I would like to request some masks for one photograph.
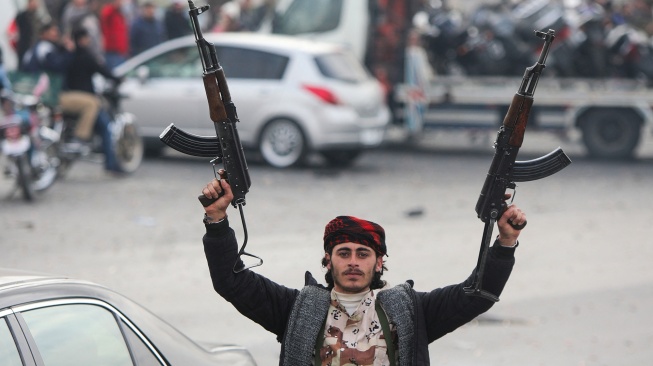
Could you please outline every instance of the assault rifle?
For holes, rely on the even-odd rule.
[[[495,302],[500,301],[497,296],[487,291],[481,289],[486,260],[494,225],[506,210],[508,206],[506,202],[506,191],[511,188],[513,201],[516,188],[516,182],[523,182],[537,180],[551,175],[563,169],[572,162],[560,147],[548,154],[539,158],[527,161],[515,161],[522,143],[531,108],[534,102],[533,95],[546,60],[550,46],[556,35],[552,29],[547,32],[535,31],[536,35],[545,41],[538,60],[533,66],[527,67],[518,91],[514,96],[508,111],[500,128],[494,145],[495,153],[475,208],[478,216],[485,224],[476,271],[473,283],[468,287],[464,287],[465,294],[482,297]],[[517,225],[509,221],[510,225],[517,230],[521,230],[527,224]]]
[[[198,16],[209,9],[209,4],[198,8],[189,0],[189,14],[203,68],[203,81],[208,102],[210,118],[213,122],[217,137],[207,137],[194,135],[183,131],[171,124],[164,130],[160,136],[161,141],[177,151],[193,156],[204,157],[211,157],[215,176],[219,179],[215,170],[216,164],[222,163],[234,195],[231,204],[239,209],[244,231],[245,238],[239,253],[239,259],[234,267],[234,272],[238,273],[247,268],[258,266],[263,263],[262,259],[245,251],[247,240],[247,230],[243,210],[245,203],[245,196],[248,192],[251,183],[242,145],[237,131],[236,124],[239,120],[236,112],[236,108],[231,98],[224,71],[218,60],[215,46],[206,40],[201,33]],[[258,259],[258,263],[247,266],[240,260],[243,255]],[[217,199],[208,199],[201,194],[198,198],[205,208]]]

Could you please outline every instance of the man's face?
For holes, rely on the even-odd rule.
[[[39,5],[39,4],[38,0],[29,0],[27,4],[27,10],[31,11],[35,11],[38,9]]]
[[[84,48],[89,46],[91,42],[91,40],[90,36],[87,35],[82,37],[77,41],[77,45],[80,47]]]
[[[383,264],[382,257],[377,255],[370,247],[354,243],[343,243],[335,246],[332,251],[331,255],[325,254],[327,261],[327,269],[331,271],[334,282],[334,288],[336,292],[352,294],[368,291],[375,272],[380,272]]]
[[[153,19],[155,15],[156,8],[155,7],[150,5],[147,5],[143,7],[143,16],[147,19]]]
[[[58,42],[60,36],[58,28],[56,26],[52,26],[46,30],[42,33],[42,38],[53,42]]]

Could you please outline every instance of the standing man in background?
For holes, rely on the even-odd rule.
[[[164,22],[167,39],[172,39],[181,37],[192,34],[192,30],[190,26],[190,22],[184,7],[184,0],[173,0],[171,5],[166,10],[164,18]]]
[[[130,49],[132,57],[166,40],[165,31],[163,25],[156,17],[156,7],[152,2],[147,1],[141,6],[140,15],[136,18],[131,27],[130,34]]]
[[[90,43],[87,49],[91,52],[98,62],[104,63],[103,41],[99,18],[96,13],[99,5],[99,0],[71,0],[65,7],[61,18],[60,27],[64,36],[73,39],[73,34],[80,29],[86,29],[90,38]]]
[[[18,30],[17,53],[19,68],[22,66],[22,60],[25,54],[39,39],[39,33],[42,27],[45,23],[45,19],[41,19],[38,13],[39,4],[39,0],[28,0],[27,4],[25,9],[17,14],[15,20],[16,26]]]
[[[101,28],[105,43],[104,46],[104,53],[106,65],[111,70],[126,60],[129,54],[129,35],[128,24],[122,8],[123,0],[112,0],[101,8],[100,18]]]

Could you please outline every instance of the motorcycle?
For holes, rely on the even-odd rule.
[[[459,55],[460,62],[464,67],[468,75],[500,76],[517,76],[521,74],[523,69],[533,63],[531,50],[526,43],[514,36],[515,28],[514,21],[511,17],[509,11],[500,4],[488,4],[479,6],[471,16],[467,40],[464,46],[460,48]]]
[[[606,36],[605,43],[609,52],[611,73],[612,76],[644,80],[649,86],[653,84],[653,44],[648,36],[642,31],[628,24],[622,24],[611,29]]]
[[[95,130],[90,145],[84,149],[72,151],[66,147],[73,138],[78,115],[55,111],[53,117],[53,129],[61,134],[61,141],[58,145],[59,155],[61,162],[59,169],[59,175],[64,176],[77,159],[96,162],[103,162],[111,166],[113,171],[129,174],[135,172],[139,167],[142,161],[144,153],[144,145],[136,124],[136,120],[133,114],[122,111],[120,102],[125,96],[119,93],[119,84],[106,80],[103,86],[102,98],[103,106],[101,113],[108,113],[107,126],[96,123]]]
[[[0,116],[0,143],[3,160],[1,186],[11,185],[10,196],[21,190],[23,199],[27,201],[33,201],[43,192],[53,185],[57,178],[60,161],[58,157],[56,146],[59,141],[59,134],[44,124],[45,113],[44,108],[36,95],[18,95],[3,90],[0,100],[2,104]]]

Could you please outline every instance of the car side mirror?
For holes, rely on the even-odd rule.
[[[150,70],[148,66],[142,65],[136,69],[136,75],[138,79],[141,84],[145,84],[149,78],[150,74]]]

